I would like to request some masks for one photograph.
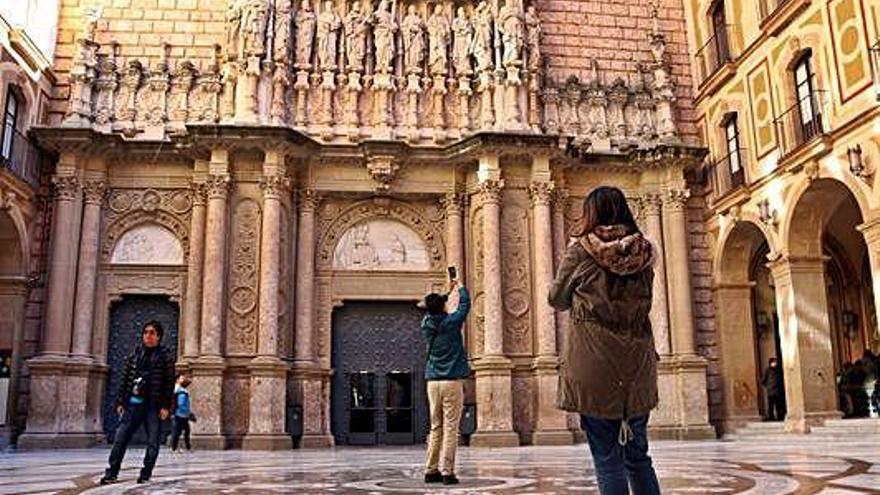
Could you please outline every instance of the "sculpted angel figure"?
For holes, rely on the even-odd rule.
[[[324,1],[324,6],[317,19],[317,41],[319,64],[320,68],[324,70],[332,70],[336,68],[336,56],[337,52],[339,31],[342,26],[342,21],[340,17],[336,12],[331,1]]]
[[[450,23],[446,15],[442,12],[443,8],[439,3],[434,7],[434,12],[430,17],[427,23],[429,42],[429,64],[431,75],[441,75],[446,74],[448,63],[448,49],[451,32],[451,28]]]
[[[407,73],[421,73],[424,57],[424,24],[421,17],[417,13],[415,4],[408,5],[407,14],[403,20],[401,25],[403,38],[405,62],[405,68]]]
[[[371,18],[371,22],[373,25],[373,35],[375,47],[376,72],[381,73],[389,73],[394,55],[394,34],[398,28],[393,16],[389,9],[389,5],[387,0],[381,0]]]
[[[296,28],[296,66],[301,69],[309,66],[311,62],[312,50],[316,24],[316,16],[311,7],[309,0],[303,0],[300,8],[296,14],[295,20]]]
[[[349,71],[354,71],[361,72],[364,68],[364,60],[369,19],[362,11],[359,1],[355,1],[345,18],[344,23],[345,51],[347,67]]]

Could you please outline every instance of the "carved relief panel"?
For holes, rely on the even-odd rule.
[[[243,198],[234,207],[231,219],[228,271],[228,300],[226,349],[229,355],[250,355],[256,352],[256,338],[258,319],[258,258],[260,238],[260,226],[261,212],[257,202],[249,198]]]
[[[477,357],[483,353],[484,345],[484,327],[485,315],[483,278],[484,273],[482,224],[483,220],[482,209],[478,201],[473,200],[469,202],[471,206],[469,227],[470,244],[467,251],[469,259],[468,265],[470,268],[469,281],[473,299],[472,308],[467,327],[469,350],[470,356]]]
[[[168,264],[184,264],[188,256],[190,219],[192,203],[191,191],[187,189],[120,189],[111,190],[102,218],[104,235],[102,239],[101,250],[102,257],[105,262],[121,263]]]
[[[363,222],[351,227],[340,239],[334,252],[333,265],[334,270],[404,271],[427,271],[430,267],[426,245],[417,233],[399,221],[378,219]]]
[[[530,245],[529,238],[529,201],[527,189],[518,189],[505,191],[501,211],[501,257],[503,265],[502,276],[502,290],[504,310],[504,350],[507,355],[532,354],[531,309]]]

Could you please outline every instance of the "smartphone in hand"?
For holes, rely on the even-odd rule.
[[[457,278],[457,271],[455,266],[449,266],[447,270],[448,270],[449,279],[450,281],[458,279]]]

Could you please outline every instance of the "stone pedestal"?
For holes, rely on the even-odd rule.
[[[658,364],[658,383],[660,402],[658,406],[651,414],[649,425],[649,435],[654,439],[688,440],[715,439],[716,435],[714,428],[707,423],[708,411],[708,402],[706,385],[706,361],[698,357],[664,356]]]
[[[469,444],[473,447],[511,447],[519,445],[519,435],[513,431],[512,416],[512,402],[511,375],[512,365],[509,359],[499,356],[486,356],[477,360],[473,366],[476,375],[477,425],[477,430],[472,436]]]
[[[302,407],[303,425],[303,436],[299,439],[298,446],[302,448],[324,448],[333,447],[335,443],[330,428],[330,406],[329,402],[330,372],[319,368],[296,367],[290,371],[290,388],[288,394],[292,403]]]
[[[559,363],[556,357],[538,358],[534,361],[533,368],[537,382],[537,393],[536,428],[532,437],[532,444],[537,445],[567,445],[573,443],[574,439],[572,433],[568,428],[566,413],[556,407],[558,382],[559,382],[558,369]]]
[[[223,432],[222,406],[223,402],[223,376],[225,368],[225,364],[222,358],[215,356],[205,356],[191,362],[192,384],[189,388],[192,402],[198,405],[199,416],[197,422],[192,424],[192,439],[194,447],[198,449],[218,450],[226,448],[227,442]]]
[[[248,367],[250,374],[250,393],[248,431],[243,439],[242,448],[246,450],[286,450],[292,448],[292,439],[285,431],[286,397],[286,385],[287,365],[277,357],[261,356],[252,360]]]

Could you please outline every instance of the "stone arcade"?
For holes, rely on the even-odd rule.
[[[579,432],[577,421],[554,408],[562,315],[556,315],[545,302],[547,288],[585,193],[598,184],[619,184],[637,207],[639,222],[660,248],[652,316],[661,360],[661,407],[651,419],[655,434],[672,438],[710,438],[705,360],[697,355],[688,244],[689,180],[705,153],[681,139],[666,42],[654,7],[654,25],[643,33],[651,61],[632,66],[633,77],[608,80],[595,60],[582,78],[555,79],[551,58],[542,54],[542,25],[534,6],[516,0],[470,3],[337,2],[229,0],[222,45],[215,46],[213,60],[197,66],[166,44],[158,58],[122,57],[115,41],[100,43],[100,12],[93,10],[76,42],[67,113],[60,125],[33,129],[39,144],[57,155],[43,351],[30,360],[30,407],[20,447],[86,446],[99,441],[113,419],[101,411],[113,389],[112,368],[146,311],[160,311],[174,329],[179,367],[193,375],[192,396],[201,417],[194,427],[194,442],[206,448],[290,449],[286,420],[292,410],[303,412],[302,446],[328,446],[345,436],[331,429],[331,417],[349,412],[334,409],[331,382],[336,368],[331,340],[339,311],[354,301],[411,302],[444,284],[446,265],[456,265],[476,298],[465,334],[476,374],[467,388],[466,403],[477,406],[473,446],[571,443]]]

